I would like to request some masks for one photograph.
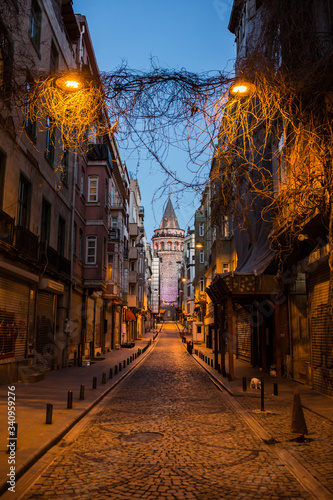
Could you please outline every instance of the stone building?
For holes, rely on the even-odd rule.
[[[152,239],[153,248],[160,260],[160,309],[165,312],[164,317],[167,320],[172,320],[176,318],[175,313],[178,303],[178,268],[183,259],[184,239],[185,231],[180,228],[169,194],[169,196],[159,228],[154,231],[154,235]]]

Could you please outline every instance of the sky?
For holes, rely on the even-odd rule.
[[[101,71],[112,71],[125,61],[130,68],[143,71],[149,70],[151,58],[159,67],[179,70],[184,68],[188,71],[199,73],[216,70],[225,71],[232,71],[235,55],[234,35],[227,30],[232,4],[232,0],[135,0],[73,0],[74,12],[86,16],[98,64]],[[167,192],[156,199],[156,190],[163,182],[166,176],[160,170],[159,166],[152,161],[143,159],[145,154],[138,155],[125,149],[118,143],[121,157],[130,172],[136,172],[140,188],[142,201],[145,211],[145,225],[147,240],[150,241],[154,231],[159,225],[168,196]],[[186,230],[194,225],[194,213],[200,204],[200,197],[190,193],[174,199],[171,191],[171,197],[180,227]],[[171,150],[166,163],[171,169],[189,176],[185,166],[187,160],[182,153],[175,149]]]

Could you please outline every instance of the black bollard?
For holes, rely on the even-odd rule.
[[[96,389],[97,387],[97,377],[93,377],[93,387],[91,388]]]
[[[102,376],[102,384],[106,384],[106,373],[103,373]]]
[[[211,359],[211,367],[213,367],[214,366],[213,361],[213,359]]]
[[[52,424],[52,419],[53,405],[51,404],[47,404],[46,407],[46,424]]]
[[[127,365],[129,365],[129,358],[127,358]]]
[[[84,400],[85,398],[85,385],[81,385],[80,388],[80,400]]]
[[[118,368],[116,364],[115,367],[114,371],[115,375],[118,373]]]
[[[8,444],[6,453],[9,454],[10,454],[11,451],[16,451],[17,447],[18,426],[18,424],[17,423],[14,423],[10,425],[9,429],[9,433]]]
[[[110,368],[109,373],[109,379],[112,379],[113,375],[113,371],[112,368]]]
[[[122,369],[122,364],[120,361],[119,366],[119,373]]]
[[[264,411],[264,378],[261,378],[261,411]]]
[[[273,393],[276,397],[278,394],[278,385],[279,384],[275,383],[273,385]]]
[[[126,362],[124,359],[123,364],[123,368],[127,367],[126,366]]]
[[[217,364],[217,370],[220,374],[221,372],[221,368],[220,364]]]
[[[242,378],[243,384],[243,392],[246,392],[247,390],[247,381],[246,377],[244,377]]]
[[[72,409],[73,403],[73,396],[72,391],[68,391],[67,400],[67,409]]]

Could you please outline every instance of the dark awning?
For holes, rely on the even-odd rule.
[[[136,321],[136,318],[132,311],[128,310],[126,310],[126,320],[129,321]]]

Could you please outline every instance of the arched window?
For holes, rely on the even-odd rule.
[[[172,246],[172,243],[169,241],[167,245],[168,250],[171,250]]]
[[[160,249],[163,250],[164,250],[164,242],[161,242],[160,245]]]

